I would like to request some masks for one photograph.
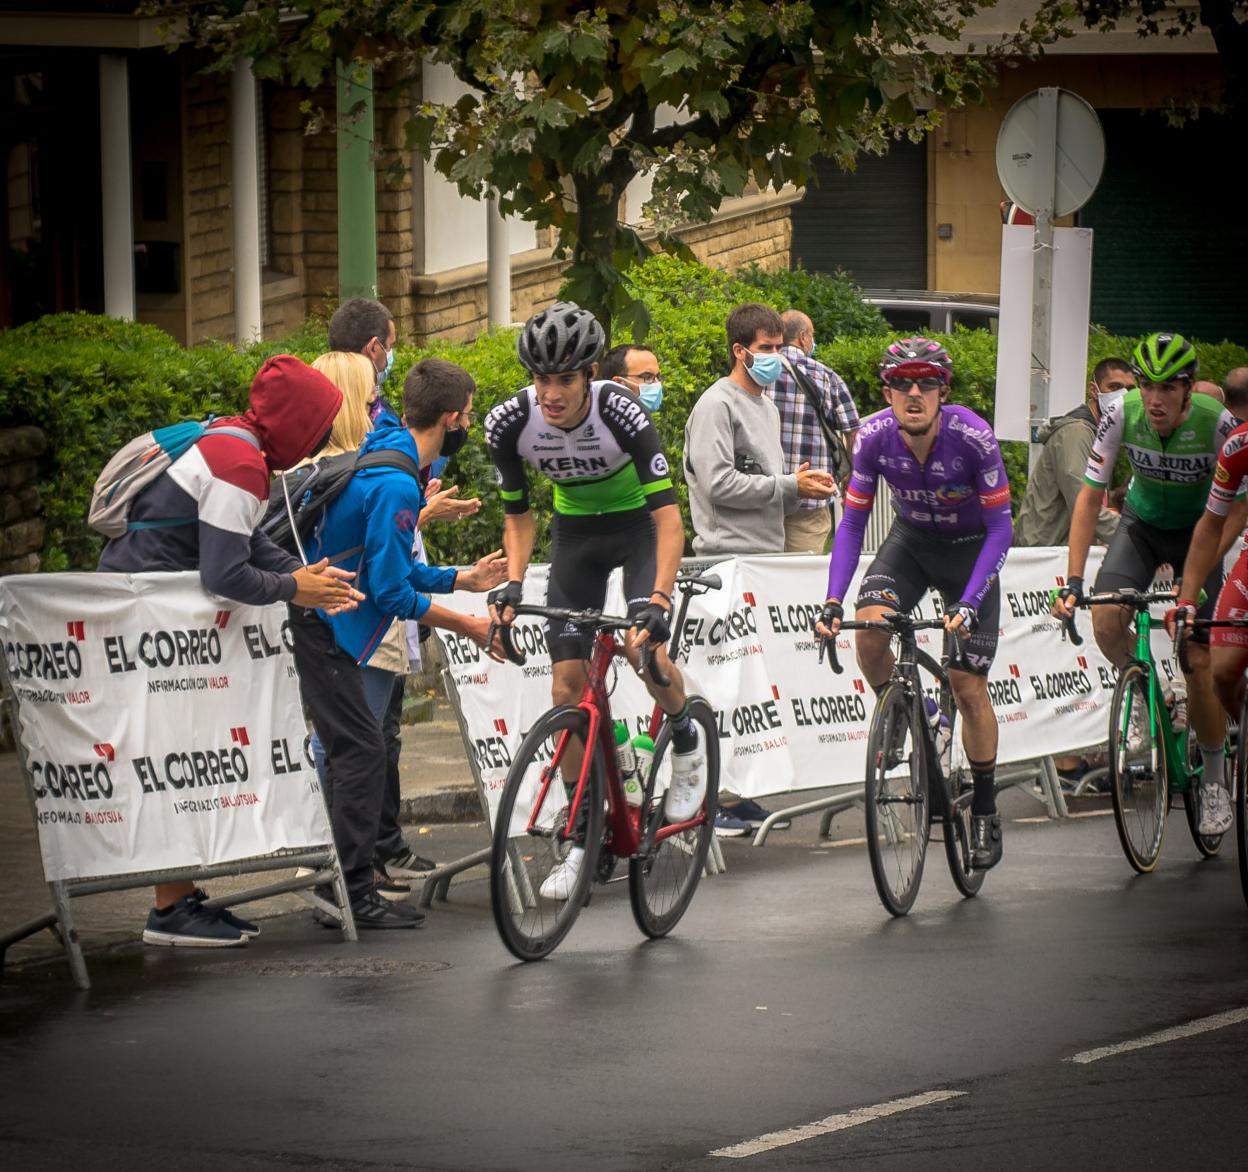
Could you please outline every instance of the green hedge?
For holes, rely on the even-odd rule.
[[[326,347],[324,323],[314,321],[281,343],[262,343],[241,352],[217,343],[184,350],[158,328],[79,314],[51,316],[0,335],[0,426],[32,423],[45,429],[49,439],[41,486],[48,532],[42,555],[45,570],[93,568],[101,542],[84,524],[94,477],[117,448],[144,430],[180,419],[242,410],[253,372],[271,353],[290,352],[310,360]],[[856,332],[875,323],[875,316],[859,316],[847,300],[856,296],[844,278],[824,278],[802,273],[730,275],[659,255],[637,270],[633,284],[650,309],[652,325],[648,340],[662,360],[665,400],[657,420],[687,519],[687,496],[679,459],[685,421],[698,395],[729,368],[723,321],[734,304],[751,298],[782,308],[796,304],[817,316],[818,357],[846,378],[863,417],[881,408],[876,363],[893,334]],[[466,561],[498,547],[502,516],[494,475],[482,442],[472,442],[457,455],[446,476],[466,495],[482,496],[482,513],[454,526],[433,526],[428,536],[432,555],[443,562]],[[388,389],[397,399],[406,371],[423,356],[436,355],[462,364],[479,384],[475,405],[478,416],[529,381],[515,355],[515,330],[501,330],[468,343],[399,348]],[[945,339],[956,370],[952,397],[991,420],[993,415],[996,339],[985,331],[959,331]],[[1197,344],[1203,376],[1219,381],[1230,367],[1248,364],[1248,350],[1229,344]],[[1026,481],[1026,444],[1002,444],[1015,500],[1020,500]],[[1138,340],[1091,332],[1090,364],[1110,354],[1129,355]],[[534,479],[532,495],[540,521],[538,554],[544,553],[550,486]]]

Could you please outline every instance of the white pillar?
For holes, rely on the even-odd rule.
[[[511,264],[509,231],[507,223],[500,213],[497,196],[492,193],[487,201],[487,312],[490,327],[511,325]]]
[[[131,146],[127,58],[121,55],[102,54],[99,60],[104,298],[104,310],[107,316],[127,320],[136,317]]]
[[[261,337],[263,333],[263,310],[261,290],[259,215],[259,155],[257,129],[257,88],[249,59],[240,58],[236,63],[232,79],[231,103],[232,188],[235,309],[235,343],[241,347]]]

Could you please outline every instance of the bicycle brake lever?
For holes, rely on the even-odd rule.
[[[524,665],[527,660],[527,654],[516,648],[512,636],[510,625],[503,625],[494,620],[488,628],[486,644],[487,648],[492,646],[495,634],[497,634],[507,660],[517,665]]]
[[[658,667],[656,655],[648,641],[641,644],[639,650],[639,669],[638,674],[648,674],[653,682],[660,688],[667,688],[671,682],[670,678],[664,676]]]
[[[1062,621],[1063,631],[1063,638],[1068,639],[1071,644],[1075,646],[1081,646],[1083,643],[1083,639],[1078,632],[1075,623],[1075,616],[1072,614]]]
[[[827,651],[829,664],[835,674],[843,674],[843,668],[838,659],[835,642],[835,637],[820,636],[819,660],[822,664]]]

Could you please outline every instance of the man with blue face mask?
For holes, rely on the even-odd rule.
[[[702,394],[686,421],[684,462],[694,534],[693,547],[698,555],[778,553],[784,548],[784,519],[800,499],[828,500],[835,488],[829,472],[803,463],[786,474],[779,411],[765,392],[782,373],[783,325],[779,314],[767,306],[747,303],[732,310],[725,324],[732,369]]]
[[[655,414],[662,404],[664,392],[658,357],[649,347],[635,344],[624,344],[615,347],[606,353],[600,364],[598,375],[601,380],[612,381],[623,386],[635,395],[650,414]]]
[[[1041,453],[1030,474],[1015,528],[1014,544],[1018,546],[1064,546],[1068,543],[1074,504],[1084,483],[1083,477],[1097,428],[1105,411],[1137,384],[1128,361],[1111,356],[1097,363],[1089,383],[1084,405],[1050,421],[1040,432]],[[1102,504],[1094,533],[1094,544],[1105,545],[1117,527],[1118,515]]]

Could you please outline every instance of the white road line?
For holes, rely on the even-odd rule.
[[[1173,1027],[1129,1041],[1081,1052],[1065,1060],[1077,1064],[1088,1064],[1115,1055],[1161,1044],[1242,1023],[1248,1021],[1248,1006],[1240,1009],[1228,1011]]]
[[[743,1158],[791,1145],[900,1113],[965,1095],[964,1091],[936,1090],[883,1103],[860,1108],[797,1127],[766,1134],[754,1139],[712,1151],[708,1155],[712,1157]]]

